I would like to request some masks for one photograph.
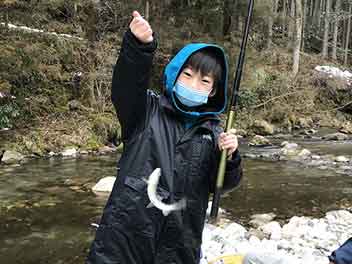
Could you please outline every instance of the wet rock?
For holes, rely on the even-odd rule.
[[[13,164],[20,163],[24,158],[24,157],[21,153],[14,151],[5,151],[3,154],[1,159],[1,163],[8,164]]]
[[[255,120],[254,125],[253,123],[252,129],[256,134],[263,135],[270,135],[274,134],[274,126],[268,123],[267,121],[263,120]]]
[[[74,148],[68,148],[66,149],[62,152],[61,153],[62,156],[65,157],[72,157],[70,156],[75,157],[77,154],[77,150]]]
[[[323,139],[328,140],[339,140],[337,141],[347,140],[348,138],[349,137],[345,134],[341,133],[332,133],[334,134],[329,134],[324,136]]]
[[[349,159],[347,157],[343,156],[337,156],[336,158],[335,156],[335,161],[338,162],[349,162]]]
[[[108,193],[110,193],[112,190],[114,183],[116,179],[116,177],[107,177],[100,179],[96,185],[94,187],[93,185],[92,191],[95,193],[103,192]]]
[[[269,140],[263,136],[259,135],[255,135],[249,143],[250,146],[260,146],[271,145],[271,144],[270,140]]]
[[[310,157],[311,156],[311,152],[307,149],[303,149],[298,153],[298,157],[300,158],[304,158],[305,159]]]
[[[111,153],[117,150],[115,149],[117,148],[113,148],[108,146],[104,146],[98,149],[99,154],[100,153],[103,154]]]
[[[284,147],[280,150],[280,154],[286,156],[295,156],[299,153],[298,146],[296,143],[290,143],[286,141],[285,141],[280,145]]]
[[[48,153],[49,158],[50,157],[52,157],[57,155],[55,152],[51,151]]]
[[[321,158],[321,156],[317,155],[312,155],[311,159],[312,158],[314,160],[320,160]]]
[[[296,149],[298,148],[298,144],[294,143],[291,143],[287,141],[283,141],[281,144],[281,147],[283,147],[287,149]]]

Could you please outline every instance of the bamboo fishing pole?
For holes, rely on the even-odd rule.
[[[248,6],[248,11],[244,31],[240,50],[240,54],[238,60],[232,95],[229,109],[227,115],[227,119],[225,128],[225,132],[229,131],[232,127],[235,114],[235,108],[237,104],[238,95],[241,79],[247,43],[249,31],[249,28],[253,12],[254,0],[250,0]],[[227,150],[222,150],[218,169],[215,189],[213,197],[211,209],[210,216],[212,220],[216,220],[218,213],[221,193],[223,188],[224,177],[226,168],[226,164],[227,156],[228,155]]]

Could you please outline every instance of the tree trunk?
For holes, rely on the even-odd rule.
[[[293,76],[296,76],[299,70],[300,52],[302,38],[303,20],[302,11],[303,13],[301,0],[295,0],[296,4],[296,14],[295,21],[296,31],[296,35],[294,44],[293,61],[293,69],[292,67]]]
[[[341,5],[341,0],[336,0],[335,12],[334,17],[335,18],[334,25],[333,41],[332,54],[332,58],[335,60],[337,60],[337,47],[338,35],[339,21],[339,17]]]
[[[282,23],[282,32],[283,32],[282,34],[284,37],[284,33],[286,28],[287,12],[286,0],[283,0],[283,5],[281,17]]]
[[[317,26],[319,23],[321,14],[320,11],[321,11],[320,6],[320,0],[315,0],[314,11],[314,22]]]
[[[288,48],[292,46],[292,43],[294,31],[294,26],[295,8],[295,0],[291,0],[290,11],[289,21],[288,28],[288,39],[287,46]]]
[[[330,0],[326,0],[326,5],[324,23],[324,34],[323,43],[322,54],[323,58],[327,58],[328,56],[328,52],[329,36],[329,32],[330,22],[329,24],[330,16]]]
[[[277,0],[272,0],[270,1],[273,7],[272,6],[271,12],[272,10],[271,14],[268,15],[268,34],[267,45],[267,49],[271,49],[272,48],[272,44],[273,30],[274,19],[276,15],[277,7]]]
[[[347,65],[348,61],[349,45],[350,37],[351,27],[351,23],[352,7],[352,3],[350,3],[349,6],[349,13],[348,11],[349,16],[347,24],[346,39],[345,47],[344,64]]]
[[[306,0],[304,0],[304,4],[303,19],[302,37],[302,50],[306,49],[305,48],[305,36],[307,21],[308,4],[308,1]],[[297,6],[296,7],[297,9]]]
[[[146,0],[145,5],[145,18],[148,22],[149,21],[150,15],[150,5],[149,0]]]

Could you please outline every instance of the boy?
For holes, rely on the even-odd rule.
[[[112,85],[112,99],[121,125],[124,150],[118,164],[119,170],[113,190],[109,198],[87,260],[89,264],[113,263],[140,264],[167,264],[176,263],[199,264],[200,248],[209,194],[214,189],[217,166],[221,149],[228,149],[229,157],[225,179],[225,189],[231,189],[239,183],[242,173],[239,154],[237,150],[237,137],[233,133],[222,133],[217,115],[225,110],[226,102],[227,65],[224,53],[217,45],[191,44],[182,49],[168,65],[165,70],[165,95],[158,96],[147,89],[156,42],[149,23],[134,10],[132,20],[123,41],[118,61],[114,69]],[[174,203],[185,197],[187,207],[178,211],[173,211],[165,217],[158,208],[148,206],[150,202],[147,193],[147,185],[145,181],[155,168],[161,168],[161,175],[158,187],[158,193],[164,203]]]

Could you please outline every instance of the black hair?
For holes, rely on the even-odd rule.
[[[194,53],[188,58],[186,62],[182,68],[182,70],[187,67],[191,67],[192,70],[199,71],[203,76],[211,74],[214,79],[214,84],[213,89],[211,93],[213,95],[215,94],[217,89],[221,82],[223,69],[223,64],[217,55],[214,51],[208,48],[204,48]]]

